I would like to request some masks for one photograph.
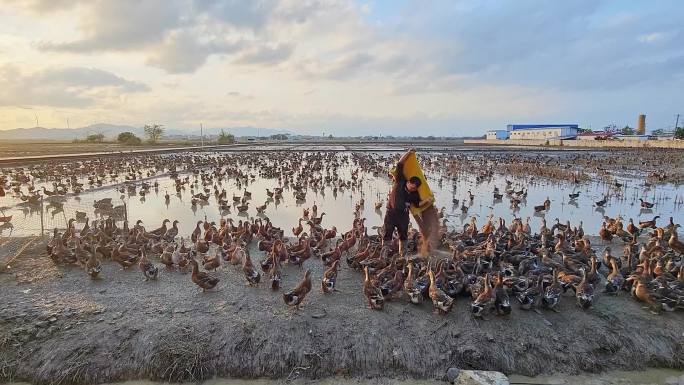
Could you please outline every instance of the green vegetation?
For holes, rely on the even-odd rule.
[[[123,132],[119,134],[117,138],[117,142],[118,142],[125,145],[139,145],[142,143],[141,139],[134,134],[130,132]]]
[[[93,143],[101,143],[103,142],[105,137],[103,134],[99,133],[100,134],[91,134],[86,137],[86,142]]]
[[[622,127],[621,134],[624,135],[633,135],[635,134],[635,130],[631,127],[627,125],[623,128]]]
[[[675,129],[674,136],[677,139],[684,139],[684,127],[678,127]]]
[[[235,138],[234,135],[230,134],[226,134],[222,129],[221,132],[218,137],[217,142],[219,144],[231,144],[235,142]]]
[[[146,125],[143,127],[145,134],[148,138],[148,142],[151,143],[156,143],[162,136],[165,130],[162,125],[156,124],[152,124],[150,125]]]
[[[99,133],[101,134],[91,134],[87,136],[84,140],[79,139],[75,139],[74,138],[73,143],[103,143],[105,138],[104,134]]]

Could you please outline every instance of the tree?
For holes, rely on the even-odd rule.
[[[684,127],[677,127],[674,132],[674,137],[677,139],[684,139]]]
[[[123,132],[118,135],[117,140],[120,143],[126,145],[137,145],[141,144],[141,139],[134,134],[130,132]]]
[[[219,134],[217,142],[220,144],[231,144],[235,142],[235,138],[234,135],[230,134],[226,134],[222,129],[220,134]]]
[[[624,135],[633,135],[635,134],[635,130],[629,126],[627,124],[623,129],[622,127],[621,134]]]
[[[93,143],[99,143],[103,142],[104,138],[104,135],[100,133],[101,134],[91,134],[86,137],[86,142]]]
[[[163,126],[158,124],[153,124],[151,125],[145,125],[144,128],[145,135],[148,137],[148,141],[151,143],[155,143],[156,142],[162,137],[164,130]]]

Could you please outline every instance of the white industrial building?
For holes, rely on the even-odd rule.
[[[510,135],[510,139],[525,140],[537,140],[560,139],[573,139],[577,137],[578,127],[570,125],[568,126],[535,127],[527,128],[519,128],[509,131]]]
[[[504,140],[509,138],[509,132],[506,130],[491,130],[486,132],[486,139],[489,140]]]

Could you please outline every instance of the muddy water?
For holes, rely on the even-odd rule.
[[[548,376],[530,377],[513,375],[509,377],[511,384],[537,384],[560,385],[621,385],[658,385],[662,384],[673,385],[684,385],[684,372],[670,369],[648,369],[643,371],[617,371],[598,374],[589,374],[573,376]]]
[[[620,189],[605,184],[592,181],[576,186],[568,182],[550,182],[530,177],[525,178],[497,175],[484,182],[476,182],[476,175],[461,174],[455,181],[436,170],[428,172],[428,180],[436,196],[438,207],[443,208],[450,227],[460,228],[474,216],[478,218],[478,225],[482,225],[490,214],[510,221],[513,217],[529,217],[534,230],[545,217],[549,228],[558,217],[562,223],[569,219],[574,226],[581,221],[587,234],[597,234],[604,215],[612,217],[620,215],[627,220],[632,217],[635,222],[652,219],[656,214],[661,216],[659,224],[664,225],[671,215],[676,223],[684,222],[684,212],[681,202],[684,197],[684,186],[664,185],[647,188],[639,178],[621,177],[616,180],[625,185]],[[284,228],[288,234],[302,214],[302,209],[315,203],[326,216],[323,222],[324,227],[336,226],[340,230],[349,229],[354,216],[354,207],[362,197],[366,202],[363,212],[369,226],[381,226],[384,206],[379,211],[374,208],[376,202],[385,200],[391,183],[386,176],[361,172],[362,185],[357,189],[340,189],[335,195],[330,186],[318,190],[308,189],[306,202],[295,202],[293,190],[285,189],[283,200],[275,201],[267,199],[266,190],[278,187],[278,180],[258,177],[238,190],[235,180],[224,181],[218,188],[227,190],[229,202],[233,195],[242,196],[245,188],[252,192],[248,213],[238,214],[235,208],[228,212],[221,212],[213,195],[207,204],[190,205],[191,188],[176,194],[173,180],[165,175],[146,179],[149,184],[159,183],[159,187],[151,190],[145,197],[117,191],[114,187],[87,190],[79,195],[66,198],[62,210],[45,201],[42,227],[48,231],[54,227],[65,228],[68,218],[75,217],[76,211],[86,212],[91,219],[97,218],[92,203],[96,200],[111,197],[114,205],[126,204],[131,224],[140,218],[148,230],[158,228],[164,218],[179,220],[180,235],[188,236],[198,221],[206,219],[218,223],[221,218],[232,218],[236,221],[257,216],[255,207],[267,203],[268,207],[262,216],[268,217],[276,226]],[[14,215],[13,226],[0,227],[0,234],[21,236],[39,233],[41,228],[40,209],[20,205],[19,200],[8,195],[0,200],[0,206],[6,206],[5,215]],[[513,190],[527,189],[528,195],[518,210],[512,210],[506,197],[499,201],[492,199],[495,186],[503,193],[506,188],[506,180],[512,181]],[[547,197],[552,201],[550,210],[542,214],[535,213],[534,206],[542,204]],[[355,165],[347,165],[339,171],[340,177],[348,181]],[[641,209],[638,198],[657,203],[650,211]],[[611,196],[605,208],[593,207],[594,202],[602,199],[607,194]],[[572,192],[580,192],[579,198],[571,202],[567,195]],[[468,198],[469,189],[476,196],[471,202]],[[165,203],[164,196],[168,190],[171,198]],[[462,212],[461,205],[468,207],[467,213]],[[342,150],[340,145],[329,150]],[[243,169],[256,174],[256,169]],[[459,199],[459,204],[455,205],[452,199]],[[349,153],[339,152],[338,157]],[[36,184],[39,190],[43,184]],[[299,151],[295,148],[288,151]]]

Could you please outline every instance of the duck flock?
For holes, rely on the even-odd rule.
[[[353,220],[340,230],[326,222],[340,223],[306,200],[313,194],[327,190],[335,194],[358,192],[366,181],[364,174],[383,177],[396,159],[395,155],[320,152],[302,153],[263,153],[149,155],[130,158],[113,158],[4,169],[0,179],[1,196],[9,196],[28,205],[43,197],[76,196],[90,189],[115,187],[118,192],[144,196],[159,189],[158,178],[171,178],[173,189],[159,198],[168,201],[173,196],[190,196],[189,206],[215,203],[221,217],[184,224],[193,232],[181,233],[179,220],[159,217],[159,228],[149,229],[109,197],[95,201],[91,212],[75,212],[65,229],[54,229],[45,251],[56,265],[79,265],[92,279],[102,279],[102,263],[118,263],[123,270],[138,270],[145,282],[158,279],[161,268],[172,274],[187,274],[202,291],[214,290],[221,279],[236,279],[222,270],[240,268],[246,284],[281,291],[284,304],[298,309],[315,285],[324,295],[362,295],[369,308],[379,310],[389,301],[418,305],[428,302],[436,313],[449,313],[456,301],[469,301],[472,315],[479,318],[510,315],[514,308],[537,311],[558,311],[560,301],[573,301],[583,310],[591,308],[597,292],[605,293],[600,300],[609,302],[611,296],[630,295],[651,312],[658,313],[684,309],[684,245],[678,238],[679,225],[673,218],[623,222],[624,218],[604,216],[597,238],[584,233],[583,223],[555,220],[548,225],[543,215],[536,227],[515,214],[526,207],[527,188],[510,180],[494,188],[493,200],[510,200],[512,220],[490,215],[480,222],[472,215],[460,229],[452,227],[443,207],[440,212],[439,244],[426,246],[418,230],[410,228],[408,253],[400,255],[398,238],[389,243],[382,243],[383,227],[367,225],[364,197],[355,197]],[[491,179],[495,172],[511,175],[530,175],[538,181],[563,179],[576,186],[590,179],[604,178],[614,191],[593,204],[600,208],[612,199],[620,199],[618,181],[612,176],[620,170],[592,169],[593,163],[577,154],[556,165],[551,157],[538,156],[522,159],[517,155],[496,155],[468,166],[463,155],[439,154],[421,159],[428,175],[438,175],[438,184],[456,180],[465,172],[475,173],[477,183]],[[294,224],[277,226],[269,219],[270,205],[291,199],[301,205],[301,215]],[[358,294],[336,292],[337,275],[340,268],[355,271],[363,286]],[[265,191],[268,200],[251,208],[251,193],[247,186],[257,178],[277,180],[277,187]],[[470,191],[460,200],[454,190],[452,207],[465,215],[477,196]],[[301,269],[302,280],[294,287],[281,287],[284,269],[294,269]],[[670,176],[646,171],[644,182],[655,186]],[[552,204],[548,197],[542,204],[529,206],[530,213],[545,213]],[[325,265],[323,274],[313,277],[311,264]],[[640,198],[640,207],[651,210],[656,203]],[[569,202],[578,200],[579,191],[567,191]],[[378,198],[372,207],[381,211],[385,200]],[[534,163],[550,167],[527,168]],[[490,162],[502,165],[496,171]]]

